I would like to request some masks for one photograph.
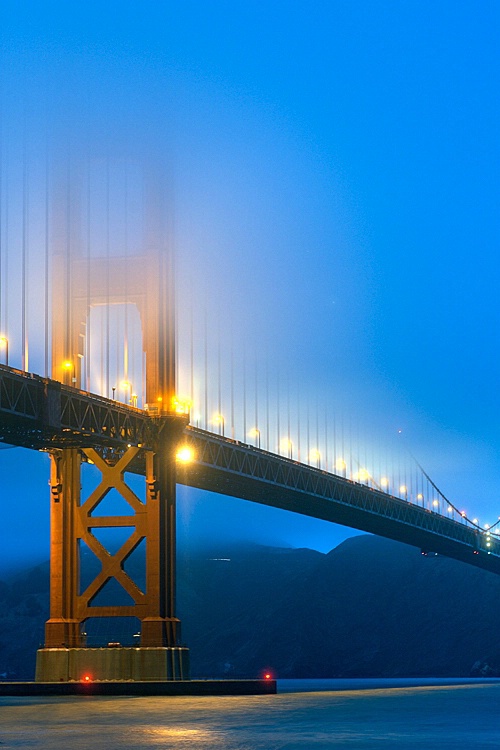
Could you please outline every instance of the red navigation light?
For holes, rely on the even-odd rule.
[[[267,680],[271,679],[271,675],[270,673],[266,673],[264,676],[266,680]]]
[[[269,680],[273,679],[273,675],[271,671],[267,670],[265,670],[262,674],[262,678],[265,680]]]
[[[91,676],[87,674],[84,676],[82,681],[85,683],[90,683],[92,680]]]

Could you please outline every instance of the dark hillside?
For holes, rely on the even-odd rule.
[[[422,556],[417,549],[368,535],[349,539],[326,555],[306,549],[281,549],[247,545],[192,554],[179,552],[178,611],[183,624],[183,639],[191,649],[192,677],[256,676],[269,667],[280,677],[386,676],[411,675],[457,676],[480,672],[500,674],[500,609],[500,577],[446,558]],[[43,564],[0,584],[0,672],[4,679],[32,679],[34,672],[35,651],[43,639],[43,624],[48,615],[48,564]],[[120,633],[124,623],[114,622],[111,630],[102,629],[101,646],[109,640],[128,641]]]

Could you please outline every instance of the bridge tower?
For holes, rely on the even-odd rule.
[[[170,680],[189,679],[189,651],[181,644],[180,623],[175,612],[176,500],[176,448],[189,416],[175,400],[175,309],[172,255],[166,241],[159,183],[150,177],[144,184],[144,245],[133,254],[98,257],[82,252],[80,202],[73,194],[70,202],[56,197],[52,237],[52,378],[67,386],[81,388],[85,358],[89,356],[88,335],[91,310],[96,306],[135,305],[140,315],[145,366],[145,393],[151,422],[147,444],[128,444],[116,449],[82,435],[80,445],[62,446],[49,451],[51,463],[51,498],[50,617],[45,626],[45,645],[37,653],[36,681],[101,680]],[[93,617],[137,617],[141,622],[140,645],[129,647],[119,645],[97,648],[86,644],[84,622]],[[95,529],[131,528],[131,534],[116,553],[111,554],[93,533]],[[125,563],[141,543],[146,543],[145,584],[141,586],[126,572]],[[83,542],[100,562],[100,571],[84,589],[81,582],[81,549]],[[94,513],[111,490],[128,504],[130,514],[105,516]],[[83,462],[92,462],[100,473],[100,483],[87,499],[81,496],[81,471]],[[96,597],[112,579],[125,590],[130,603],[109,606]],[[145,468],[145,495],[142,501],[128,484],[125,475],[139,460]],[[75,187],[65,184],[68,196]],[[100,398],[109,399],[110,393],[104,393]]]

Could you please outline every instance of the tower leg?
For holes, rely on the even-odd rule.
[[[165,428],[161,433],[157,451],[147,453],[146,478],[149,495],[148,502],[156,511],[149,516],[147,567],[146,573],[148,590],[151,594],[151,611],[148,616],[142,619],[141,638],[141,645],[147,647],[178,646],[180,639],[180,622],[175,615],[176,607],[176,516],[175,437]]]
[[[51,456],[51,583],[50,618],[47,622],[45,648],[38,650],[36,681],[57,681],[80,680],[90,673],[93,680],[189,680],[189,650],[180,645],[180,623],[175,614],[175,449],[180,423],[166,419],[159,433],[155,451],[146,451],[146,501],[142,502],[125,482],[124,475],[142,449],[132,446],[113,462],[93,448],[55,450]],[[86,648],[81,633],[81,626],[89,617],[135,616],[141,621],[141,647]],[[133,527],[132,533],[116,553],[110,555],[92,532],[95,527]],[[146,543],[146,586],[143,592],[124,569],[125,561],[144,539]],[[131,605],[93,606],[95,598],[111,578],[116,579],[134,601]],[[82,539],[101,563],[101,570],[81,594],[79,547]],[[130,506],[130,516],[94,516],[93,512],[111,489],[116,490]],[[82,453],[101,471],[101,482],[83,503],[80,496],[80,474]]]
[[[50,452],[51,464],[51,531],[50,554],[50,618],[45,625],[45,644],[47,648],[62,647],[78,647],[82,645],[81,622],[78,618],[76,609],[77,605],[76,597],[79,584],[79,567],[77,543],[74,533],[75,516],[80,498],[80,468],[81,460],[79,450],[72,448]]]

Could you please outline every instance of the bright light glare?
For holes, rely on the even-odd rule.
[[[388,487],[389,485],[389,481],[387,477],[382,477],[380,480],[380,485],[383,487]]]
[[[177,395],[172,398],[172,408],[175,413],[180,414],[189,414],[190,410],[192,406],[192,402],[190,399],[178,397]]]
[[[404,494],[405,493],[407,492],[407,487],[405,485],[401,485],[399,488],[399,492]]]
[[[194,451],[188,446],[183,446],[177,451],[176,456],[176,460],[181,463],[186,464],[192,462],[194,459]]]
[[[63,367],[66,369],[70,369],[73,367],[73,363],[70,361],[66,361],[63,363]]]

